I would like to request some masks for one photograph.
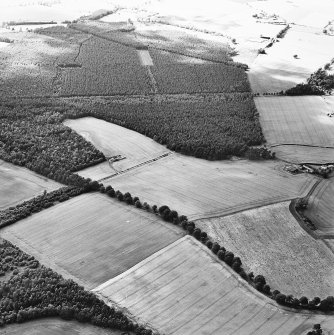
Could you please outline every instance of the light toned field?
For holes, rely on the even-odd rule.
[[[1,330],[1,335],[72,335],[76,334],[85,335],[121,335],[122,331],[115,331],[108,329],[108,330],[98,327],[73,321],[65,321],[60,319],[52,318],[48,318],[39,320],[27,322],[22,324],[16,324],[7,326]]]
[[[162,155],[170,152],[168,149],[149,138],[129,129],[92,117],[87,117],[73,120],[67,120],[63,123],[74,130],[90,142],[98,149],[103,152],[106,157],[121,155],[127,158],[114,163],[111,168],[108,162],[80,171],[80,175],[98,179],[104,178],[113,174],[117,171],[121,171],[150,160]]]
[[[314,147],[295,145],[281,145],[270,148],[276,153],[276,156],[283,160],[293,163],[297,164],[306,163],[310,163],[325,164],[334,162],[334,148],[324,148]]]
[[[285,37],[271,47],[266,49],[266,54],[260,54],[250,66],[249,78],[253,93],[278,92],[283,91],[305,81],[311,73],[315,72],[320,67],[322,67],[333,58],[334,50],[333,37],[323,34],[321,29],[315,32],[307,28],[299,26],[293,26],[287,32]],[[293,57],[297,54],[298,58]]]
[[[49,21],[53,20],[58,22],[66,20],[72,20],[77,19],[82,16],[90,14],[99,9],[104,8],[108,8],[112,9],[113,7],[108,0],[97,0],[93,2],[88,0],[46,0],[40,1],[10,0],[2,0],[0,6],[0,22],[17,21]]]
[[[316,96],[300,96],[298,97],[259,97],[255,98],[255,103],[260,115],[260,121],[265,138],[270,145],[294,144],[326,147],[330,147],[334,148],[334,118],[327,117],[327,113],[331,112],[333,107],[332,100]],[[333,158],[332,150],[323,150],[320,147],[320,151],[315,156],[311,156],[312,148],[309,157],[306,161],[315,163],[325,161],[330,162]],[[290,154],[295,154],[299,147],[291,147],[291,153],[289,153],[289,147],[285,145],[283,153],[283,158]],[[306,155],[305,148],[301,148],[300,158]],[[298,152],[297,157],[300,157]]]
[[[115,189],[119,189],[123,192],[129,191],[150,204],[167,205],[181,213],[193,219],[224,215],[230,213],[268,204],[295,198],[306,195],[315,180],[313,176],[303,174],[294,176],[282,170],[283,164],[275,162],[252,162],[244,160],[228,161],[208,161],[174,154],[155,162],[103,181],[104,185],[112,185]]]
[[[79,283],[90,289],[121,273],[182,236],[182,231],[164,222],[150,213],[135,208],[103,195],[94,193],[82,195],[38,213],[0,231],[1,236],[16,244],[24,251],[34,256],[44,264],[67,277],[72,278]]]
[[[315,240],[301,228],[290,212],[288,201],[264,207],[250,210],[233,215],[219,218],[197,221],[196,225],[200,227],[227,249],[232,251],[242,259],[246,268],[256,274],[263,274],[273,289],[277,289],[286,294],[292,294],[298,297],[305,295],[309,297],[319,296],[323,298],[334,293],[333,281],[334,277],[334,271],[333,267],[334,253],[326,246],[322,240]]]
[[[19,167],[1,160],[0,161],[0,183],[1,187],[0,198],[0,210],[2,210],[43,193],[45,191],[51,191],[64,186],[56,182],[45,177],[39,175],[25,168]]]
[[[312,193],[309,199],[308,209],[305,211],[305,215],[315,224],[320,234],[329,237],[334,237],[334,181],[333,177],[329,179],[321,181],[320,183]]]
[[[328,316],[293,313],[279,309],[275,303],[259,294],[221,262],[203,245],[191,237],[185,236],[117,277],[101,285],[93,290],[104,298],[108,299],[125,308],[143,322],[147,322],[162,333],[186,335],[221,334],[227,335],[232,334],[240,335],[271,334],[281,335],[292,334],[301,334],[305,331],[311,329],[314,323],[321,323],[324,331],[334,331],[334,316]]]

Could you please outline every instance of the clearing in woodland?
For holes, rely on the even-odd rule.
[[[323,161],[330,162],[334,160],[334,119],[326,115],[331,112],[333,107],[332,100],[327,99],[317,96],[309,96],[285,97],[259,97],[255,98],[255,103],[260,115],[260,120],[265,138],[274,151],[278,145],[278,158],[282,152],[282,158],[288,158],[297,153],[295,160],[299,160],[305,162],[322,163]],[[314,156],[304,148],[300,146],[319,147],[319,151]],[[312,152],[316,149],[311,148]]]
[[[153,140],[134,131],[114,124],[106,121],[91,117],[79,118],[81,119],[67,120],[63,123],[74,130],[90,142],[108,158],[114,156],[120,155],[126,158],[113,163],[106,162],[80,171],[80,175],[96,180],[112,175],[117,171],[121,171],[131,167],[153,159],[162,155],[170,153],[170,151]]]
[[[222,161],[208,161],[176,154],[174,154],[159,160],[117,176],[112,177],[103,181],[104,185],[109,185],[124,192],[131,192],[150,204],[166,205],[182,214],[187,215],[192,219],[207,217],[218,216],[255,207],[278,202],[303,196],[307,194],[315,180],[313,176],[305,174],[292,175],[282,170],[282,164],[275,162],[253,162],[244,160]]]
[[[190,236],[186,236],[149,257],[129,270],[99,286],[93,290],[103,298],[125,308],[143,322],[147,322],[162,333],[186,335],[214,334],[235,335],[247,335],[274,334],[279,335],[298,334],[311,329],[314,323],[321,323],[324,331],[334,330],[334,317],[330,316],[295,313],[281,310],[274,302],[260,294],[224,264],[205,246]]]
[[[25,168],[13,165],[2,160],[0,160],[0,183],[1,187],[0,198],[0,210],[2,210],[38,195],[42,194],[45,191],[51,191],[64,186],[56,182],[33,172]]]
[[[182,231],[164,222],[150,213],[142,211],[101,194],[84,194],[36,214],[13,225],[1,230],[1,236],[17,245],[24,251],[34,256],[44,264],[52,268],[65,277],[72,278],[86,288],[90,289],[121,273],[162,248],[178,239],[183,235]]]
[[[328,180],[324,180],[320,182],[309,198],[308,203],[307,209],[304,214],[308,217],[317,228],[317,232],[321,235],[325,237],[332,238],[334,237],[334,200],[334,181],[333,177]]]
[[[250,210],[230,216],[204,220],[196,222],[196,226],[204,230],[215,240],[227,249],[233,252],[243,260],[245,268],[249,271],[264,275],[272,289],[277,289],[286,294],[292,294],[298,297],[304,295],[312,298],[316,296],[323,298],[329,295],[334,295],[333,279],[334,273],[333,265],[334,253],[320,240],[316,240],[303,230],[290,212],[288,201],[264,207]]]

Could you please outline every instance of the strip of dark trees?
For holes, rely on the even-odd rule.
[[[211,240],[207,233],[196,226],[193,221],[189,221],[187,217],[178,213],[177,211],[171,209],[165,205],[158,208],[156,205],[150,206],[147,202],[142,203],[138,197],[134,197],[128,192],[124,194],[118,190],[116,191],[110,186],[105,187],[101,186],[100,192],[105,193],[110,197],[119,199],[118,200],[153,213],[160,216],[163,220],[182,227],[187,233],[203,243],[222,261],[229,266],[245,280],[257,290],[281,305],[297,309],[319,310],[325,312],[334,311],[334,296],[329,296],[323,299],[319,297],[309,298],[304,296],[297,298],[292,295],[287,295],[271,288],[263,275],[255,275],[252,273],[246,273],[242,266],[242,262],[240,258],[220,244]]]

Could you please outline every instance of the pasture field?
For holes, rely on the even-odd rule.
[[[144,212],[101,194],[86,194],[72,199],[20,221],[15,224],[0,231],[1,237],[5,238],[18,246],[24,251],[34,256],[44,264],[52,268],[66,278],[72,278],[86,288],[90,289],[123,272],[160,249],[181,237],[183,233],[178,229],[164,222],[150,213]]]
[[[37,320],[27,322],[23,324],[16,324],[7,326],[1,330],[3,335],[67,335],[72,335],[76,334],[85,335],[120,335],[123,333],[120,331],[106,330],[102,328],[86,324],[88,323],[83,324],[73,321],[65,321],[60,319],[52,318],[45,319]]]
[[[166,205],[182,214],[186,215],[193,219],[224,215],[230,213],[268,204],[295,198],[306,195],[315,180],[313,176],[303,174],[294,176],[282,170],[282,163],[270,162],[253,162],[242,160],[219,162],[212,162],[175,154],[120,175],[103,180],[104,185],[111,185],[116,189],[136,195],[151,205],[155,204],[159,206]]]
[[[334,119],[327,116],[331,111],[331,106],[330,102],[326,101],[321,97],[315,96],[300,96],[296,97],[258,97],[254,99],[260,116],[260,121],[264,135],[269,145],[285,145],[282,157],[296,153],[299,147],[291,146],[291,153],[289,153],[290,147],[285,144],[326,147],[330,147],[334,148]],[[307,161],[317,163],[317,159],[329,162],[334,159],[330,150],[323,150],[320,147],[320,151],[314,157],[310,155]],[[305,148],[302,147],[300,156],[302,159],[305,154]]]
[[[332,37],[322,33],[322,29],[316,32],[311,31],[306,27],[292,26],[288,31],[285,37],[271,47],[266,49],[266,54],[260,54],[250,66],[249,77],[252,90],[255,93],[278,92],[283,91],[305,81],[309,76],[319,68],[322,67],[333,58],[334,50],[334,45]],[[298,56],[296,59],[294,55]]]
[[[164,154],[170,153],[170,151],[153,140],[136,132],[108,122],[91,117],[80,118],[80,119],[67,120],[63,123],[74,130],[90,142],[107,157],[121,155],[126,158],[114,163],[111,168],[108,162],[85,169],[90,172],[96,171],[97,175],[92,174],[88,177],[100,179],[113,174],[117,171],[121,171],[131,167],[153,159]],[[79,173],[84,176],[84,170]]]
[[[7,162],[0,160],[0,183],[1,187],[0,198],[0,211],[15,205],[25,200],[27,200],[41,194],[45,191],[52,191],[64,186],[50,179],[41,176],[25,168],[16,166]]]
[[[279,145],[271,148],[276,154],[276,156],[285,161],[297,164],[308,163],[325,164],[334,162],[334,148],[324,148],[314,147],[295,145]]]
[[[333,177],[329,179],[321,181],[309,198],[308,207],[304,214],[311,219],[312,223],[316,226],[319,233],[326,238],[326,236],[330,237],[334,237],[334,208],[333,204],[334,194],[334,182]]]
[[[227,249],[233,252],[243,260],[245,269],[264,275],[272,289],[277,289],[286,294],[292,294],[299,297],[304,295],[310,297],[319,296],[323,298],[334,294],[333,279],[334,274],[333,263],[334,253],[320,240],[315,240],[301,228],[290,212],[288,201],[264,207],[250,210],[229,216],[205,220],[196,221],[196,225],[208,233],[215,240]]]
[[[311,329],[314,323],[322,323],[323,331],[334,331],[334,317],[330,316],[306,314],[283,311],[271,300],[259,294],[221,262],[203,245],[192,237],[186,236],[151,256],[127,271],[92,290],[103,298],[125,308],[143,322],[147,322],[162,333],[186,335],[215,334],[232,334],[247,335],[274,334],[278,335],[295,334],[300,334],[304,331]]]

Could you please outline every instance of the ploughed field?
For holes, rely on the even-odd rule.
[[[37,320],[27,322],[23,324],[17,324],[8,326],[2,330],[2,335],[66,335],[72,335],[76,334],[87,335],[120,335],[123,333],[120,331],[111,331],[110,329],[106,330],[100,327],[96,327],[92,325],[84,324],[80,324],[79,322],[64,320],[53,318],[49,318],[45,319]]]
[[[27,200],[41,194],[45,191],[49,192],[64,186],[56,182],[41,176],[25,168],[13,165],[4,161],[0,160],[0,183],[1,187],[0,198],[0,210],[2,210],[15,205],[25,200]]]
[[[212,162],[174,154],[149,164],[119,175],[103,180],[104,185],[111,185],[113,188],[139,196],[143,201],[160,206],[165,204],[192,219],[214,216],[219,216],[238,211],[295,198],[305,196],[311,188],[314,181],[314,177],[304,174],[294,176],[282,170],[283,164],[274,162],[252,162],[244,160],[240,160],[221,162]]]
[[[72,278],[79,283],[90,289],[123,272],[160,249],[181,237],[184,233],[171,225],[165,223],[151,214],[137,209],[100,194],[84,194],[36,214],[2,230],[0,234],[4,238],[19,246],[22,250],[34,256],[44,264],[52,268],[65,277]]]
[[[63,123],[72,129],[89,141],[108,158],[114,156],[120,155],[125,158],[112,164],[108,162],[88,168],[80,172],[80,175],[89,177],[95,180],[100,179],[113,174],[117,171],[121,171],[150,160],[165,154],[169,154],[170,150],[167,149],[153,140],[136,132],[105,121],[90,117],[87,117],[74,120],[67,120]]]
[[[312,222],[317,228],[318,233],[325,238],[334,238],[334,182],[333,177],[329,179],[321,181],[309,197],[308,202],[307,211],[306,209],[305,214]]]
[[[285,97],[259,97],[255,98],[255,103],[260,115],[260,121],[266,141],[272,146],[272,150],[277,150],[277,157],[302,163],[327,163],[334,162],[334,118],[326,115],[333,111],[333,100],[317,96],[309,96]]]
[[[283,311],[271,300],[261,295],[233,272],[203,245],[192,237],[186,236],[154,254],[127,271],[92,290],[103,298],[111,301],[125,308],[143,322],[147,322],[162,333],[186,335],[213,334],[267,334],[285,335],[290,334],[300,334],[311,329],[314,323],[321,323],[324,331],[334,331],[334,320],[333,316],[313,315]]]
[[[196,221],[196,225],[205,231],[227,249],[233,252],[240,257],[246,269],[257,274],[264,275],[272,289],[277,289],[287,295],[292,294],[298,297],[304,296],[313,297],[318,296],[322,298],[334,294],[333,279],[334,274],[333,263],[333,251],[321,240],[316,240],[301,228],[296,220],[289,211],[289,202],[280,203],[224,217]]]
[[[283,164],[275,162],[252,162],[244,160],[237,160],[220,162],[203,160],[173,153],[144,136],[124,128],[93,118],[84,118],[66,121],[66,124],[86,137],[98,148],[106,154],[114,153],[129,157],[113,164],[116,171],[122,172],[133,165],[138,156],[140,161],[146,159],[148,163],[125,172],[118,174],[106,163],[85,169],[79,172],[80,175],[94,179],[101,178],[104,185],[110,185],[124,193],[129,192],[152,205],[167,205],[181,213],[192,218],[200,218],[210,216],[217,216],[254,207],[295,198],[306,195],[313,183],[314,177],[304,174],[295,176],[283,171]],[[154,161],[150,160],[164,152],[168,152],[171,154]]]

